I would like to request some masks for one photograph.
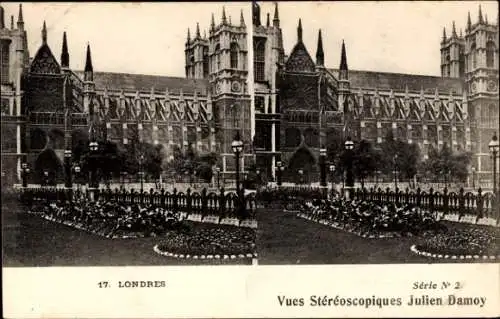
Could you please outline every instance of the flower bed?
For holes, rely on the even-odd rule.
[[[226,225],[212,225],[198,224],[197,227],[193,227],[186,231],[170,231],[163,237],[161,242],[156,247],[159,252],[167,252],[174,255],[191,256],[218,256],[231,255],[254,256],[256,232],[252,229]]]
[[[500,232],[498,228],[485,226],[471,226],[469,227],[462,227],[457,229],[451,228],[446,231],[441,232],[432,237],[427,238],[415,246],[415,251],[425,252],[432,255],[467,256],[500,256]]]
[[[311,202],[302,203],[302,207],[297,215],[304,218],[357,234],[363,237],[389,237],[408,236],[432,234],[441,231],[447,227],[438,221],[433,214],[414,206],[388,203],[388,204],[380,205],[372,202],[362,201],[346,201],[341,198],[331,200],[315,200]]]
[[[125,206],[115,203],[101,203],[103,202],[89,203],[76,202],[71,205],[67,204],[63,205],[50,204],[49,206],[41,205],[32,207],[29,212],[39,215],[48,220],[61,223],[75,228],[110,238],[127,238],[160,236],[172,230],[184,230],[189,228],[189,225],[181,218],[180,214],[175,214],[160,207],[148,206],[142,207],[137,204],[129,206]]]

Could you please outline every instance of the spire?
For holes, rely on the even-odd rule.
[[[443,27],[443,34],[442,41],[443,43],[446,42],[447,37],[446,34],[446,29],[447,28]]]
[[[67,43],[67,36],[65,31],[64,30],[63,35],[62,49],[61,58],[61,66],[64,68],[69,68],[69,55]]]
[[[267,13],[266,27],[270,27],[270,13]]]
[[[479,18],[478,23],[481,24],[484,22],[483,19],[481,5],[479,5],[478,20]]]
[[[24,28],[24,24],[22,8],[22,4],[19,4],[19,10],[18,19],[17,23],[18,29],[22,30]]]
[[[342,43],[341,54],[341,60],[339,69],[347,71],[348,69],[346,53],[345,44],[343,39]]]
[[[322,37],[321,28],[318,33],[318,39],[316,57],[316,64],[322,66],[324,65],[324,54],[322,41]]]
[[[88,43],[87,48],[86,57],[86,61],[84,71],[84,80],[87,81],[93,81],[93,68],[92,64],[91,55],[90,45]]]
[[[241,10],[240,13],[240,27],[244,27],[246,26],[245,23],[244,19],[243,10]]]
[[[452,37],[457,37],[455,22],[454,20],[452,23]]]
[[[232,24],[231,15],[229,15],[228,22],[228,23],[231,27]]]
[[[199,39],[201,37],[200,33],[199,24],[197,21],[196,28],[196,37],[194,38]]]
[[[466,29],[467,31],[471,30],[472,24],[471,22],[470,11],[468,12],[467,23],[467,29]]]
[[[459,33],[459,37],[462,38],[463,36],[462,28],[460,28]]]
[[[45,21],[43,22],[42,33],[41,31],[42,35],[42,44],[47,44],[47,34],[46,23]]]
[[[278,4],[279,3],[275,2],[275,6],[273,22],[273,26],[278,27],[279,27],[280,23],[279,16],[278,8]]]
[[[261,25],[260,14],[260,6],[255,2],[253,2],[252,9],[252,13],[253,25],[255,26],[259,26]]]
[[[191,40],[190,32],[190,28],[188,28],[187,31],[187,42],[188,44]]]
[[[488,18],[486,13],[484,19],[485,20],[485,24],[488,24]]]
[[[205,31],[204,29],[204,32],[203,39],[207,39],[206,29]]]
[[[225,8],[225,6],[223,6],[222,19],[222,23],[223,25],[227,23]]]
[[[212,12],[211,18],[210,31],[213,31],[215,28],[215,22],[214,15]]]
[[[302,27],[301,20],[300,18],[298,23],[297,34],[298,38],[297,42],[302,42],[302,30],[303,32]]]

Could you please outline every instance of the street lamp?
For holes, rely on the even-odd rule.
[[[44,176],[44,186],[48,186],[49,182],[49,174],[48,170],[44,170],[43,172]]]
[[[353,190],[354,186],[353,163],[352,154],[354,147],[354,142],[349,138],[348,137],[344,144],[345,149],[347,153],[346,170],[345,191],[345,195],[347,199],[351,199],[351,193]]]
[[[144,172],[143,168],[144,160],[144,156],[142,153],[139,158],[139,170],[140,186],[140,190],[142,194],[143,192],[143,178]]]
[[[476,171],[475,167],[472,167],[472,187],[474,191],[475,188],[475,169]]]
[[[304,182],[303,177],[304,172],[303,169],[299,169],[298,171],[299,177],[299,183],[301,186]]]
[[[122,189],[124,189],[125,180],[127,173],[128,172],[122,171],[121,174],[122,180],[121,178]]]
[[[497,192],[496,177],[496,168],[497,170],[496,163],[499,152],[499,148],[500,148],[498,139],[495,132],[492,138],[492,139],[488,145],[490,151],[492,155],[493,163],[493,193],[497,196],[498,196]]]
[[[78,181],[78,179],[81,169],[79,165],[77,163],[74,167],[75,177],[75,183],[76,181],[78,192],[80,189],[80,185]]]
[[[240,168],[240,156],[243,150],[243,142],[241,141],[239,131],[238,131],[231,145],[232,150],[235,155],[236,165],[236,191],[239,197],[240,195],[241,197],[240,190],[240,178],[239,174]]]
[[[261,173],[259,168],[256,169],[257,181],[257,186],[260,186],[261,182],[261,177],[260,173]]]
[[[277,165],[276,170],[277,186],[281,186],[282,184],[282,173],[284,169],[284,168],[281,161],[279,161],[275,164]]]
[[[326,158],[327,152],[326,148],[321,148],[320,151],[320,156],[319,160],[320,168],[320,187],[326,189],[327,185],[326,180]]]
[[[64,151],[65,171],[65,187],[69,189],[72,189],[72,173],[71,160],[72,154],[71,150],[66,150]]]
[[[216,166],[215,171],[216,171],[217,179],[217,189],[220,189],[220,167]]]
[[[398,174],[397,168],[397,164],[398,154],[395,154],[393,158],[393,165],[394,172],[393,170],[394,176],[394,181],[395,191],[397,191],[397,172]]]
[[[335,165],[331,164],[329,167],[330,172],[331,176],[331,182],[332,196],[334,192],[334,179]]]
[[[30,170],[27,163],[22,163],[21,168],[22,166],[22,187],[25,188],[27,187],[27,181],[28,175],[30,171]]]

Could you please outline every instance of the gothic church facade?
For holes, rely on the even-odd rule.
[[[382,143],[389,132],[409,143],[416,143],[425,159],[431,148],[439,149],[446,144],[456,151],[470,151],[473,155],[473,166],[480,176],[491,178],[492,164],[488,150],[488,143],[499,127],[498,62],[498,23],[490,24],[484,19],[480,8],[477,21],[473,24],[469,16],[464,35],[457,35],[454,23],[450,37],[443,35],[441,46],[441,77],[352,70],[348,69],[346,43],[341,44],[341,59],[338,69],[325,66],[322,33],[319,29],[315,60],[310,55],[302,40],[302,20],[298,22],[296,44],[287,57],[284,53],[282,32],[279,25],[278,5],[275,6],[273,24],[269,20],[269,13],[265,25],[261,24],[260,5],[253,5],[254,40],[254,61],[256,129],[256,148],[257,162],[266,165],[268,174],[274,174],[277,162],[286,167],[284,175],[296,176],[299,170],[313,181],[317,181],[318,165],[320,149],[328,145],[328,141],[338,136],[370,141],[375,145]]]

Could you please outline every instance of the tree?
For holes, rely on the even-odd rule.
[[[468,169],[472,157],[470,153],[467,152],[453,153],[450,147],[445,143],[439,151],[434,148],[429,149],[428,158],[422,165],[421,170],[428,176],[442,176],[445,182],[452,180],[451,175],[457,180],[463,182],[467,179],[468,173]]]
[[[364,180],[368,177],[373,176],[377,170],[379,161],[378,156],[379,155],[374,149],[371,143],[365,140],[361,140],[360,142],[356,144],[353,154],[353,166],[355,177],[357,177],[361,183],[362,187],[364,187]]]

